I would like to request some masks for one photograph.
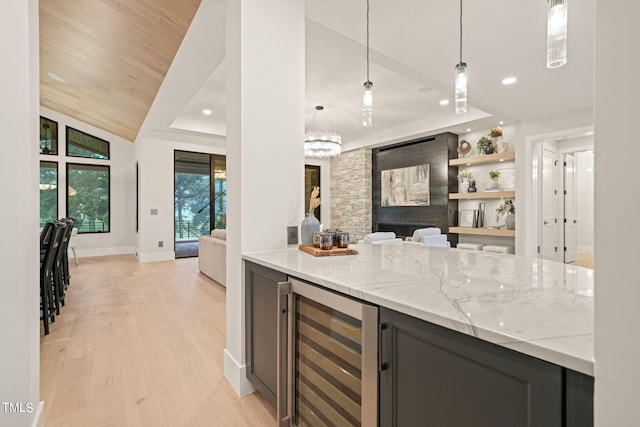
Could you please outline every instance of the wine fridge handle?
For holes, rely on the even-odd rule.
[[[277,315],[277,405],[277,411],[278,427],[287,427],[291,426],[290,408],[288,394],[288,361],[289,357],[288,352],[288,329],[289,309],[288,305],[289,295],[291,292],[291,281],[285,281],[283,282],[278,282]]]

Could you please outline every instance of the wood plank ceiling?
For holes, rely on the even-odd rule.
[[[40,102],[42,106],[66,115],[131,141],[135,139],[200,3],[200,0],[40,0]]]

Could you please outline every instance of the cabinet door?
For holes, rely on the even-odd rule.
[[[245,262],[246,357],[247,367],[247,377],[256,388],[274,407],[276,406],[277,386],[277,352],[278,282],[287,281],[287,275],[250,262]]]
[[[380,375],[380,426],[419,426],[455,427],[464,426],[485,427],[510,426],[549,427],[562,426],[562,371],[560,367],[412,317],[381,308],[380,317],[383,327],[381,361],[383,369]]]

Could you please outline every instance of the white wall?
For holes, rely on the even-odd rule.
[[[138,135],[136,142],[137,147],[136,155],[139,165],[140,182],[139,195],[139,229],[135,243],[137,256],[140,262],[147,262],[171,260],[175,258],[174,245],[174,151],[179,150],[212,154],[226,154],[223,139],[210,136],[195,137],[187,134],[164,135],[164,139],[152,133]],[[150,215],[151,209],[158,209],[158,215]],[[158,241],[163,241],[163,248],[158,247]],[[135,224],[133,233],[135,237]]]
[[[287,248],[287,226],[299,226],[304,213],[304,111],[305,17],[304,2],[297,0],[240,0],[227,3],[226,59],[227,139],[227,303],[226,346],[224,356],[224,375],[238,394],[245,394],[252,389],[246,378],[245,353],[244,296],[241,254],[245,252]]]
[[[79,257],[112,255],[119,254],[133,253],[135,240],[135,165],[134,156],[135,148],[133,143],[110,133],[41,106],[40,111],[41,115],[58,123],[58,155],[40,155],[40,160],[58,162],[58,217],[67,217],[66,206],[66,188],[67,184],[66,169],[66,163],[75,163],[109,165],[110,169],[110,233],[102,233],[80,234],[74,237],[77,252]],[[65,125],[110,142],[110,160],[100,160],[66,156],[66,134]]]
[[[33,412],[8,413],[0,406],[0,426],[25,427],[37,422],[41,407],[39,403],[39,253],[38,241],[39,227],[38,155],[39,123],[38,2],[34,0],[12,0],[4,2],[0,16],[0,55],[3,59],[0,83],[0,116],[2,120],[3,145],[0,160],[0,198],[4,201],[1,227],[3,243],[0,247],[0,268],[2,272],[0,283],[0,335],[2,362],[0,366],[0,402],[20,403],[24,409],[27,404],[33,405]]]
[[[640,206],[632,182],[640,154],[640,145],[633,138],[633,128],[640,115],[640,87],[632,70],[640,70],[640,51],[637,46],[640,35],[637,19],[640,14],[640,1],[596,0],[595,18],[595,148],[597,156],[595,170],[595,252],[596,291],[595,297],[595,419],[597,427],[638,425],[638,386],[640,382],[640,341],[638,337],[640,289],[638,277],[638,243],[640,239],[640,228],[629,222]]]

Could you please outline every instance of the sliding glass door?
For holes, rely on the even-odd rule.
[[[198,256],[198,236],[209,234],[212,228],[226,228],[226,156],[182,151],[175,150],[174,155],[174,201],[175,223],[175,248],[176,258]]]

